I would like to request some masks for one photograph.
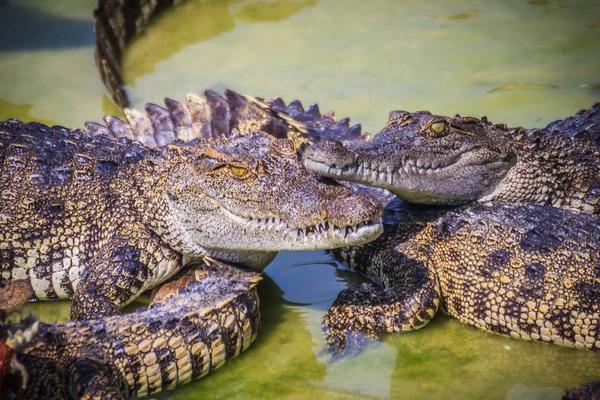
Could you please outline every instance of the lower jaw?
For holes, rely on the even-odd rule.
[[[318,250],[325,250],[348,246],[357,246],[374,240],[381,235],[383,231],[383,227],[380,220],[368,222],[356,231],[350,232],[347,230],[343,233],[339,231],[332,231],[324,232],[315,237],[313,234],[299,238],[290,244],[290,251]]]
[[[301,233],[290,231],[279,232],[282,235],[273,235],[273,232],[261,234],[257,232],[257,236],[265,243],[273,247],[264,246],[263,250],[254,250],[253,252],[301,251],[324,250],[340,247],[359,245],[374,240],[382,233],[383,229],[380,219],[364,223],[359,227],[331,229],[317,233],[313,231],[307,233]]]

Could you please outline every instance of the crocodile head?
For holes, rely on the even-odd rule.
[[[172,246],[180,249],[183,254],[196,255],[208,252],[217,258],[235,262],[240,262],[223,254],[236,251],[267,252],[299,250],[326,249],[359,244],[375,239],[381,232],[382,205],[370,197],[341,186],[322,183],[306,170],[291,140],[277,139],[264,133],[231,136],[203,141],[196,140],[186,143],[179,142],[160,149],[167,161],[162,163],[169,172],[160,174],[168,177],[163,183],[164,202],[167,210],[162,228],[163,236],[172,237]]]
[[[456,116],[452,118],[434,115],[425,111],[411,113],[404,111],[391,111],[386,126],[369,141],[344,146],[337,140],[327,140],[314,144],[305,151],[304,158],[307,168],[321,175],[382,187],[411,202],[430,204],[454,204],[478,199],[492,192],[516,162],[516,155],[507,137],[508,129],[503,125],[495,125],[484,119]]]

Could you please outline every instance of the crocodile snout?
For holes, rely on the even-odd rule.
[[[304,160],[325,164],[332,167],[342,168],[351,165],[355,162],[355,155],[350,151],[338,140],[324,140],[314,144],[307,148],[304,153]]]
[[[334,199],[328,206],[327,212],[329,221],[338,227],[347,226],[355,226],[359,224],[377,220],[382,217],[383,208],[379,201],[366,194],[358,192],[350,192]]]

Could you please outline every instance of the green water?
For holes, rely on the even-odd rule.
[[[540,0],[520,1],[332,1],[200,1],[188,0],[154,23],[126,54],[124,69],[129,94],[138,108],[148,101],[159,102],[165,96],[183,99],[185,92],[230,88],[253,95],[302,99],[304,103],[319,102],[322,110],[335,110],[339,116],[350,116],[372,133],[383,125],[388,111],[426,109],[440,114],[487,115],[492,121],[537,128],[600,101],[600,2]],[[356,357],[331,362],[320,333],[321,317],[342,288],[362,278],[332,262],[325,252],[281,254],[266,270],[266,278],[260,285],[264,326],[258,340],[247,352],[211,376],[164,396],[177,399],[208,398],[420,398],[559,399],[564,388],[600,377],[600,360],[597,354],[494,336],[464,325],[440,313],[428,327],[417,332],[388,337]],[[0,0],[0,119],[12,117],[74,127],[117,111],[104,92],[93,63],[93,22],[90,16],[96,0],[50,2],[43,0]],[[31,306],[44,321],[66,320],[69,302],[35,304]]]

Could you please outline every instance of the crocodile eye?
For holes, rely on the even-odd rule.
[[[241,178],[245,176],[249,171],[249,170],[243,167],[235,166],[230,166],[230,170],[237,176]]]
[[[439,135],[445,131],[446,127],[446,123],[443,121],[439,121],[430,125],[430,129],[437,135]]]

